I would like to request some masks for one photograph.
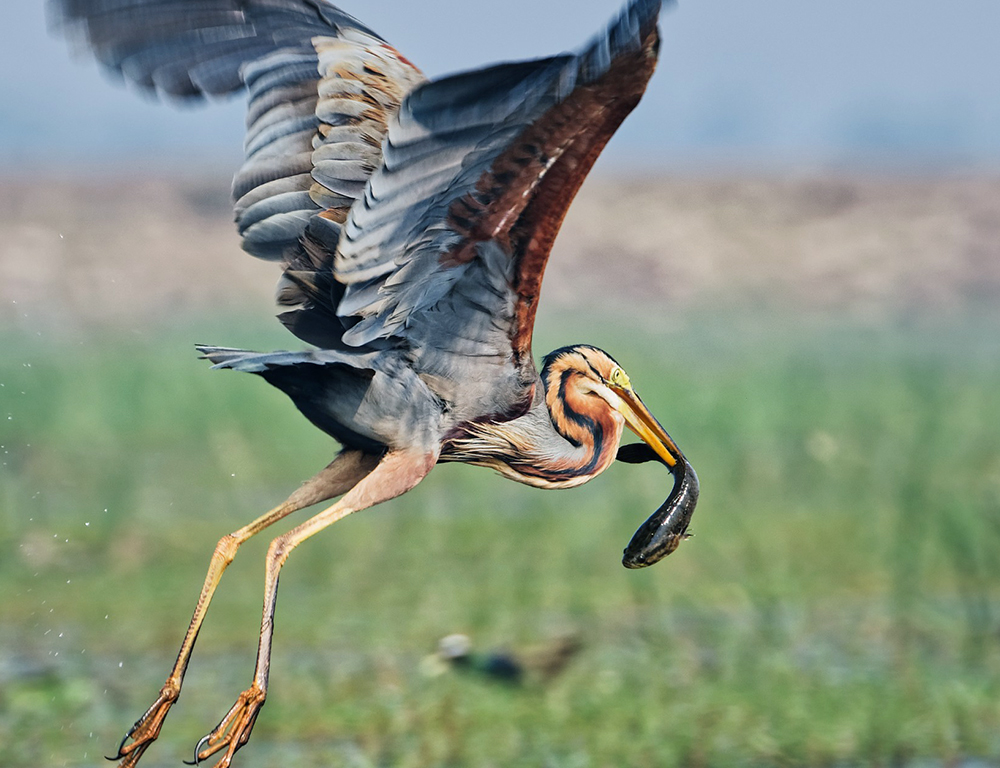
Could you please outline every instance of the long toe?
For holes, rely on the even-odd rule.
[[[266,692],[256,684],[240,694],[236,702],[217,727],[199,741],[195,748],[194,760],[189,764],[196,765],[225,750],[219,761],[214,764],[211,768],[229,768],[236,752],[247,743],[260,710],[266,700]]]

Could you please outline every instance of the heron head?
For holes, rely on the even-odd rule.
[[[666,501],[637,531],[625,551],[623,563],[628,568],[640,568],[653,564],[674,551],[684,538],[698,497],[698,481],[695,472],[671,437],[638,396],[627,373],[609,354],[592,346],[578,345],[555,351],[546,358],[542,374],[549,400],[548,404],[554,421],[563,433],[571,439],[573,429],[587,430],[586,419],[609,415],[620,427],[625,425],[645,443],[645,447],[637,445],[619,453],[618,458],[629,463],[658,461],[666,466],[674,476],[674,486]]]
[[[615,421],[627,427],[642,439],[655,453],[659,460],[672,469],[683,463],[684,457],[674,442],[637,395],[628,374],[607,352],[588,345],[577,345],[557,350],[546,357],[542,375],[548,395],[550,409],[561,430],[571,427],[574,417],[596,417],[608,409]]]

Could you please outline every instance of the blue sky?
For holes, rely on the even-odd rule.
[[[1000,1],[964,0],[951,4],[926,0],[761,0],[684,0],[663,17],[664,44],[660,67],[642,104],[611,144],[602,165],[716,171],[734,167],[754,169],[892,167],[995,170],[1000,168]],[[242,136],[241,100],[195,109],[167,108],[108,83],[91,62],[70,56],[66,44],[47,35],[42,0],[8,3],[0,34],[0,170],[73,172],[80,169],[175,168],[207,163],[232,166],[238,161]],[[344,0],[340,5],[372,26],[432,76],[496,61],[544,55],[575,47],[600,28],[617,8],[617,0],[571,0],[549,0]]]

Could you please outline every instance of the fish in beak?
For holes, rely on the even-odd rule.
[[[620,409],[626,424],[645,443],[626,445],[620,448],[617,458],[627,463],[644,463],[650,461],[659,461],[669,468],[674,477],[674,485],[665,502],[639,528],[624,551],[623,564],[626,568],[634,569],[646,567],[659,561],[674,551],[684,539],[689,537],[687,530],[698,499],[699,485],[696,473],[670,436],[646,407],[626,380],[609,382],[621,401]]]

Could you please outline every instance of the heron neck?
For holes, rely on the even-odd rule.
[[[564,372],[555,380],[544,381],[544,406],[553,434],[551,441],[559,447],[555,450],[550,450],[539,468],[547,475],[579,478],[583,482],[597,475],[613,462],[622,433],[623,426],[622,419],[602,400],[583,393],[578,387],[573,385],[572,372]]]
[[[579,419],[580,423],[565,432],[560,430],[546,401],[539,397],[528,412],[519,418],[503,422],[468,424],[464,435],[451,441],[442,452],[441,460],[463,462],[492,468],[509,478],[528,485],[545,488],[567,488],[582,484],[599,474],[613,462],[623,427],[609,412],[606,418]],[[564,408],[558,411],[558,417],[574,419],[571,407],[569,414]]]

